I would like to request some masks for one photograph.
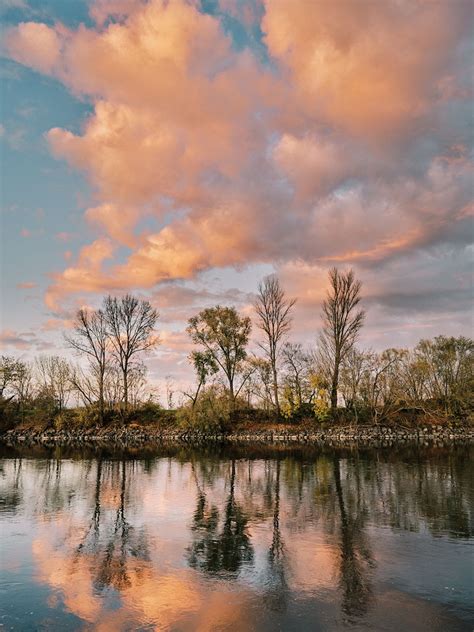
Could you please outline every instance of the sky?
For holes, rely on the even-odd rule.
[[[187,320],[205,306],[230,304],[252,317],[252,299],[262,277],[276,272],[288,296],[296,298],[292,339],[314,345],[321,324],[320,307],[326,291],[328,268],[353,269],[362,282],[367,318],[360,345],[377,349],[411,346],[424,336],[472,334],[473,210],[472,76],[474,4],[460,0],[333,0],[6,0],[2,3],[1,194],[2,228],[0,345],[3,352],[28,358],[40,353],[69,354],[62,338],[79,306],[98,306],[105,294],[133,292],[158,308],[161,346],[147,361],[154,381],[169,376],[181,385],[192,378],[186,358],[192,348],[185,332]]]

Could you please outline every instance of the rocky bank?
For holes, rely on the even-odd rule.
[[[314,428],[254,429],[250,430],[244,429],[228,432],[203,432],[178,429],[168,429],[133,426],[106,428],[99,427],[70,430],[56,430],[14,429],[0,435],[0,441],[8,445],[70,445],[105,444],[121,446],[141,446],[172,442],[201,445],[216,442],[228,443],[303,444],[334,446],[351,446],[372,447],[392,445],[442,445],[454,443],[474,443],[474,427],[465,425],[448,426],[444,425],[427,425],[418,427],[384,426],[336,426],[322,429]]]

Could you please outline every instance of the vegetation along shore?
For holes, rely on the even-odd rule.
[[[106,296],[100,309],[79,309],[65,339],[78,358],[73,362],[63,357],[42,355],[31,361],[2,355],[0,365],[0,437],[7,442],[105,442],[140,443],[175,440],[187,442],[230,441],[337,443],[341,444],[434,441],[472,441],[474,429],[474,342],[471,338],[439,336],[422,340],[412,349],[389,348],[381,352],[361,349],[358,343],[366,313],[361,307],[361,285],[352,272],[341,272],[334,268],[329,272],[329,289],[323,305],[319,332],[315,332],[316,347],[308,349],[290,339],[293,308],[297,299],[287,297],[276,276],[265,277],[255,298],[253,318],[240,314],[233,306],[210,306],[188,320],[187,334],[195,349],[188,355],[197,376],[193,388],[180,391],[171,383],[167,383],[165,397],[159,398],[147,380],[146,356],[160,343],[156,331],[159,314],[149,302],[130,295],[120,297]],[[253,322],[259,334],[254,352],[248,351]]]

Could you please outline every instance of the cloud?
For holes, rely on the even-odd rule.
[[[46,350],[51,349],[51,345],[45,341],[37,337],[36,333],[31,331],[27,332],[20,332],[10,329],[5,329],[0,332],[0,345],[9,350],[22,351],[28,351],[32,349],[41,350]]]
[[[29,281],[24,281],[26,282],[21,282],[16,285],[17,288],[20,289],[32,289],[37,287],[37,283]]]
[[[70,297],[129,289],[156,292],[159,287],[179,304],[166,304],[164,319],[183,318],[187,309],[179,306],[186,290],[171,290],[170,281],[198,280],[206,270],[266,263],[280,269],[292,294],[300,294],[302,306],[324,290],[326,268],[332,264],[354,266],[369,282],[398,259],[413,257],[419,263],[419,254],[459,250],[464,258],[471,240],[473,163],[467,136],[470,80],[466,71],[470,16],[468,3],[443,4],[412,1],[314,3],[309,11],[306,0],[221,1],[214,16],[201,11],[198,4],[180,0],[139,2],[94,0],[89,11],[96,25],[71,30],[60,24],[23,23],[8,31],[5,46],[11,58],[59,80],[75,95],[90,102],[93,108],[79,133],[56,127],[45,134],[54,155],[87,174],[95,193],[95,203],[85,211],[85,221],[95,238],[75,255],[68,251],[66,269],[55,273],[45,300],[55,310]],[[256,45],[236,46],[230,30],[223,27],[227,15],[249,29],[261,28],[266,55]],[[312,289],[301,281],[317,270]]]
[[[41,327],[41,331],[45,332],[50,331],[58,331],[62,332],[65,330],[74,328],[74,321],[70,319],[66,318],[49,318],[45,320]]]
[[[61,52],[61,40],[60,36],[56,30],[44,24],[33,22],[22,22],[18,26],[7,30],[4,36],[4,46],[8,51],[12,58],[19,62],[31,67],[41,72],[50,73],[59,61]]]
[[[376,3],[372,2],[355,3],[350,0],[333,3],[314,3],[310,9],[306,0],[266,0],[262,27],[269,52],[288,73],[294,98],[307,118],[325,121],[336,128],[377,141],[411,130],[428,113],[436,96],[432,88],[450,73],[456,59],[456,51],[460,38],[467,37],[471,15],[468,3],[458,3],[453,11],[453,5],[414,1]]]
[[[137,6],[137,4],[144,4],[144,0],[97,0],[91,4],[89,12],[91,16],[99,26],[103,26],[106,21],[110,19],[121,20],[125,19]]]

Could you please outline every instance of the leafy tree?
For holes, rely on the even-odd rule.
[[[242,379],[240,386],[236,389],[236,377],[242,368],[242,364],[248,355],[246,350],[251,330],[251,323],[250,318],[240,316],[234,307],[222,307],[218,306],[202,310],[198,315],[189,319],[187,331],[194,343],[202,346],[209,355],[210,359],[217,365],[224,375],[227,381],[230,399],[231,408],[235,408],[235,400],[243,385],[244,381]]]
[[[192,362],[197,376],[197,387],[195,393],[192,395],[186,394],[191,400],[193,409],[195,407],[200,391],[210,377],[218,372],[219,368],[215,359],[209,351],[193,351],[190,356]]]

